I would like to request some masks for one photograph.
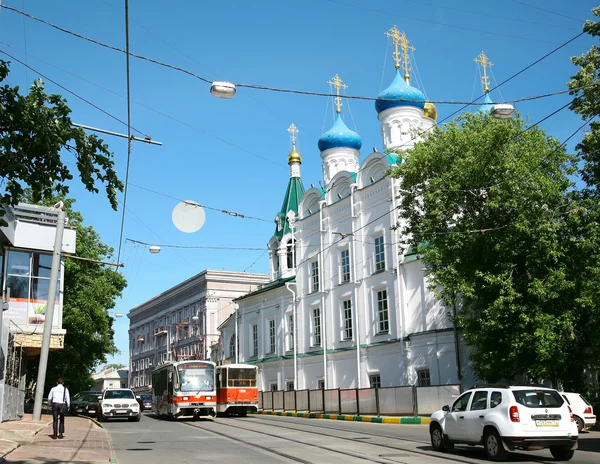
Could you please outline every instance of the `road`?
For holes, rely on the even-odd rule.
[[[490,463],[485,458],[482,447],[457,447],[450,453],[436,453],[430,446],[427,426],[413,425],[380,424],[260,415],[252,415],[245,418],[226,418],[170,421],[157,419],[153,414],[146,414],[140,422],[112,421],[103,424],[108,432],[119,464],[182,464],[202,462],[207,463],[289,463],[296,462],[316,464],[347,463],[382,463],[427,464],[464,463],[469,464]],[[600,431],[581,434],[580,447],[570,464],[596,464],[600,459]],[[548,450],[534,452],[516,452],[509,455],[508,463],[555,463]]]

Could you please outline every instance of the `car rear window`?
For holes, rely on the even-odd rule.
[[[542,407],[547,408],[557,408],[563,405],[564,401],[560,394],[556,391],[550,390],[538,390],[533,389],[529,390],[515,390],[512,392],[517,402],[524,406],[532,408],[538,408]]]
[[[579,396],[587,406],[591,406],[591,404],[581,395],[579,395]]]

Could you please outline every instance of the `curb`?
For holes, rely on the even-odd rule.
[[[108,436],[108,433],[101,422],[94,418],[90,416],[81,415],[77,415],[77,417],[80,417],[88,419],[100,428],[104,430],[107,434]],[[108,439],[111,451],[111,455],[112,455],[108,462],[111,464],[117,464],[117,460],[115,456],[114,450],[110,438]]]
[[[303,418],[339,420],[376,423],[411,425],[428,425],[430,422],[430,418],[426,417],[394,417],[372,416],[350,415],[336,414],[314,413],[291,412],[277,411],[267,411],[263,410],[258,412],[258,414],[282,416],[287,417],[299,417]]]
[[[21,445],[17,442],[2,439],[1,441],[0,439],[0,444],[4,444],[2,442],[6,443],[8,445],[0,451],[0,462],[4,462],[4,457],[5,457],[16,449],[20,447]]]

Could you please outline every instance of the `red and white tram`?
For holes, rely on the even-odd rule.
[[[256,412],[258,408],[257,366],[246,364],[230,364],[218,366],[216,370],[217,388],[217,412],[224,415],[235,414],[242,417],[246,416],[247,412]]]
[[[184,416],[191,416],[195,417],[216,415],[217,393],[215,389],[215,363],[207,361],[188,360],[190,361],[169,362],[159,366],[152,372],[152,411],[161,416],[166,416],[176,418]]]

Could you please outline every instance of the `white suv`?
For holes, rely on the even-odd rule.
[[[505,460],[509,452],[516,449],[527,450],[537,450],[548,448],[555,459],[561,461],[567,461],[571,459],[577,446],[578,430],[571,408],[564,399],[556,390],[537,386],[518,386],[488,385],[478,386],[463,393],[451,406],[445,406],[431,416],[430,428],[431,442],[434,449],[440,451],[453,448],[454,444],[483,445],[488,458],[497,461]]]
[[[98,418],[101,422],[110,418],[127,418],[131,421],[140,421],[141,415],[140,407],[136,397],[131,389],[108,389],[103,391],[102,395],[98,397],[100,404]]]

